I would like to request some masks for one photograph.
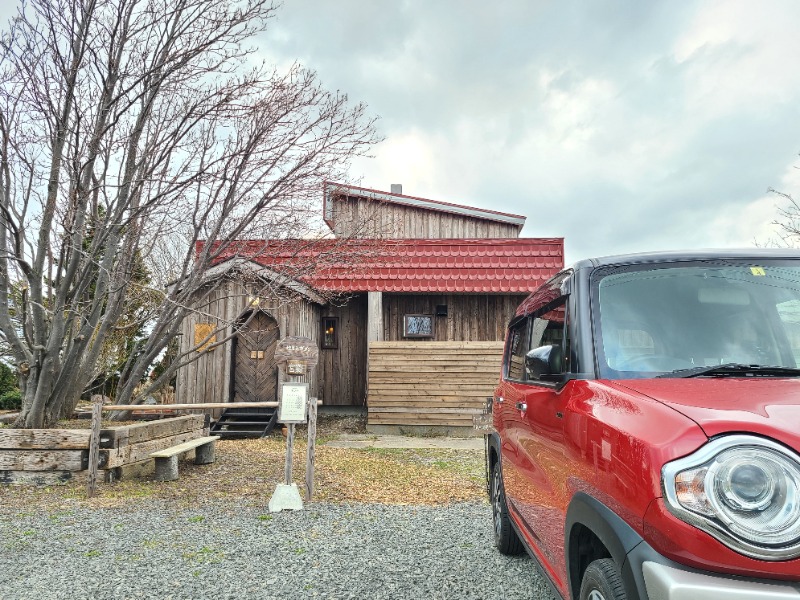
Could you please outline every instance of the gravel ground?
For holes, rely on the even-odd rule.
[[[349,505],[314,503],[301,512],[269,514],[265,508],[257,509],[219,502],[189,511],[179,510],[162,501],[148,501],[131,510],[78,508],[56,512],[23,512],[0,514],[0,600],[94,598],[220,599],[225,598],[441,599],[552,600],[551,594],[529,557],[509,558],[498,553],[492,545],[490,507],[484,503],[464,503],[435,507],[412,507],[358,504]]]

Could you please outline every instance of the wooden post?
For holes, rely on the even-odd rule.
[[[382,306],[382,292],[368,292],[368,312],[367,337],[368,341],[383,341],[384,337],[383,311]]]
[[[92,408],[92,425],[89,449],[89,459],[88,463],[89,470],[87,486],[87,494],[88,498],[92,498],[96,493],[98,471],[100,436],[103,404],[102,400],[102,396],[98,396],[94,401]]]
[[[317,419],[317,398],[310,398],[308,406],[308,427],[307,456],[305,480],[305,499],[307,502],[311,500],[313,494],[314,480],[315,452],[316,425]]]
[[[371,342],[384,340],[384,330],[383,311],[382,292],[367,292],[367,355],[365,379],[365,392],[369,398],[369,378],[370,356],[369,347]]]
[[[287,447],[285,471],[285,481],[286,485],[292,485],[292,464],[293,460],[292,456],[294,435],[295,431],[295,423],[288,423],[287,442]]]

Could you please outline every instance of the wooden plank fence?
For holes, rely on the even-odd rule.
[[[504,343],[499,341],[481,342],[369,342],[368,425],[473,427],[473,415],[481,414],[487,396],[491,396],[499,378]]]

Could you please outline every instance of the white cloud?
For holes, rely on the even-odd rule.
[[[800,71],[794,63],[800,54],[800,4],[793,0],[725,0],[686,2],[505,0],[501,3],[447,0],[366,3],[361,0],[293,0],[283,5],[271,31],[260,39],[262,54],[283,67],[297,60],[318,72],[323,84],[369,104],[388,140],[374,149],[375,159],[355,161],[351,174],[365,185],[388,191],[389,183],[403,183],[405,193],[528,215],[525,235],[565,236],[568,259],[640,250],[745,245],[771,237],[779,197],[765,192],[769,186],[800,194],[794,166],[800,147]]]
[[[569,260],[589,255],[653,249],[746,245],[770,235],[777,197],[764,194],[769,186],[780,188],[800,146],[800,72],[792,62],[800,53],[800,5],[791,0],[691,2],[536,2],[509,0],[499,5],[475,1],[434,3],[412,0],[361,12],[351,0],[342,7],[332,32],[309,16],[325,2],[306,0],[285,6],[296,44],[278,50],[301,51],[326,83],[368,103],[381,117],[387,142],[375,149],[375,160],[355,164],[366,184],[386,190],[390,182],[402,182],[407,193],[529,215],[525,235],[564,235]]]
[[[351,170],[360,180],[361,186],[388,191],[391,183],[406,183],[404,193],[410,195],[419,195],[419,190],[437,189],[438,179],[435,153],[438,142],[431,136],[417,130],[411,130],[392,137],[377,148],[377,159],[358,159]],[[413,182],[411,187],[407,182]]]
[[[800,54],[800,39],[797,35],[797,26],[800,21],[800,4],[790,1],[776,1],[755,4],[746,0],[731,1],[703,3],[684,34],[677,39],[674,45],[675,58],[678,62],[687,64],[687,104],[690,109],[708,114],[736,113],[746,107],[750,110],[768,110],[772,104],[794,100],[796,92],[800,87],[800,72],[793,63]]]

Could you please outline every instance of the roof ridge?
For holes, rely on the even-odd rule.
[[[324,204],[327,204],[329,196],[338,191],[344,191],[346,195],[364,197],[380,201],[411,206],[428,210],[459,214],[475,218],[513,224],[523,226],[526,220],[526,216],[503,212],[415,196],[388,192],[347,184],[325,181],[323,185]],[[350,190],[357,193],[347,194]]]

